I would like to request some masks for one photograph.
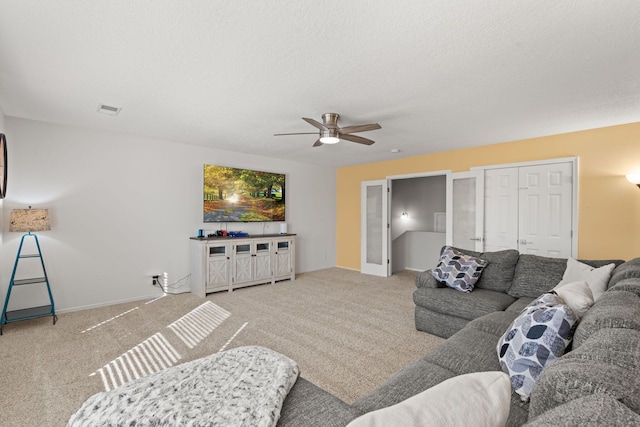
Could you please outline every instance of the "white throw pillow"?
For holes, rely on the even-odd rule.
[[[461,375],[446,380],[431,388],[395,405],[367,413],[349,423],[347,427],[390,427],[477,426],[497,427],[505,425],[509,414],[511,391],[509,376],[502,372],[492,371]]]
[[[567,267],[564,273],[562,281],[556,287],[560,287],[574,282],[583,280],[586,281],[592,292],[594,301],[597,301],[602,294],[606,291],[608,282],[612,272],[615,267],[614,263],[608,264],[599,268],[595,268],[580,262],[572,258],[568,258],[567,263]]]
[[[566,284],[558,285],[552,289],[571,309],[579,320],[588,310],[592,306],[594,302],[593,294],[586,281],[582,280]]]

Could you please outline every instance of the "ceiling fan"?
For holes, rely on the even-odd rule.
[[[319,132],[293,133],[274,134],[274,136],[312,134],[319,134],[319,139],[312,145],[315,147],[325,144],[333,144],[337,143],[341,140],[349,141],[367,145],[372,145],[375,141],[355,135],[351,135],[351,133],[363,132],[382,128],[378,123],[339,127],[338,124],[339,114],[333,113],[326,113],[322,115],[323,124],[313,119],[302,117],[306,122],[319,129]]]

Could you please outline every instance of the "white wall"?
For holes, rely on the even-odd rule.
[[[441,249],[445,244],[445,233],[433,232],[408,231],[392,242],[392,252],[393,256],[392,265],[392,269],[393,273],[405,270],[422,271],[435,267],[439,259]]]
[[[170,283],[189,275],[189,237],[194,236],[199,228],[215,230],[219,224],[202,223],[202,164],[214,164],[285,173],[287,181],[287,216],[288,232],[297,234],[296,268],[299,273],[335,266],[335,235],[325,231],[335,229],[335,193],[336,179],[335,168],[285,161],[115,133],[95,131],[7,117],[5,121],[9,148],[9,186],[2,210],[4,214],[2,225],[4,237],[0,267],[5,272],[12,268],[21,234],[8,232],[8,217],[12,208],[48,208],[53,230],[38,233],[58,312],[156,296],[160,291],[150,285],[148,275],[167,271]],[[253,224],[236,223],[228,228],[253,233],[279,233],[279,223]],[[26,295],[21,302],[16,296],[16,306],[30,305],[34,296]],[[6,280],[0,286],[2,302],[6,293]],[[188,279],[178,283],[188,289]]]

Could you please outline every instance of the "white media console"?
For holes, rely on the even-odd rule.
[[[190,237],[191,255],[191,292],[202,297],[211,292],[228,291],[241,287],[259,284],[270,283],[280,280],[295,280],[295,234],[268,234],[243,237]]]

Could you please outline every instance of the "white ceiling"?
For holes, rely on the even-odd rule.
[[[407,156],[640,121],[640,0],[384,0],[320,1],[280,0],[269,1],[215,0],[164,1],[98,0],[1,0],[0,5],[0,108],[9,116],[138,135],[317,164],[344,166]],[[348,142],[312,148],[315,135],[273,137],[274,133],[315,131],[301,117],[320,119],[324,112],[339,112],[341,126],[379,122],[383,129],[358,134],[376,141],[371,147]],[[96,113],[99,102],[123,108],[117,118]]]

